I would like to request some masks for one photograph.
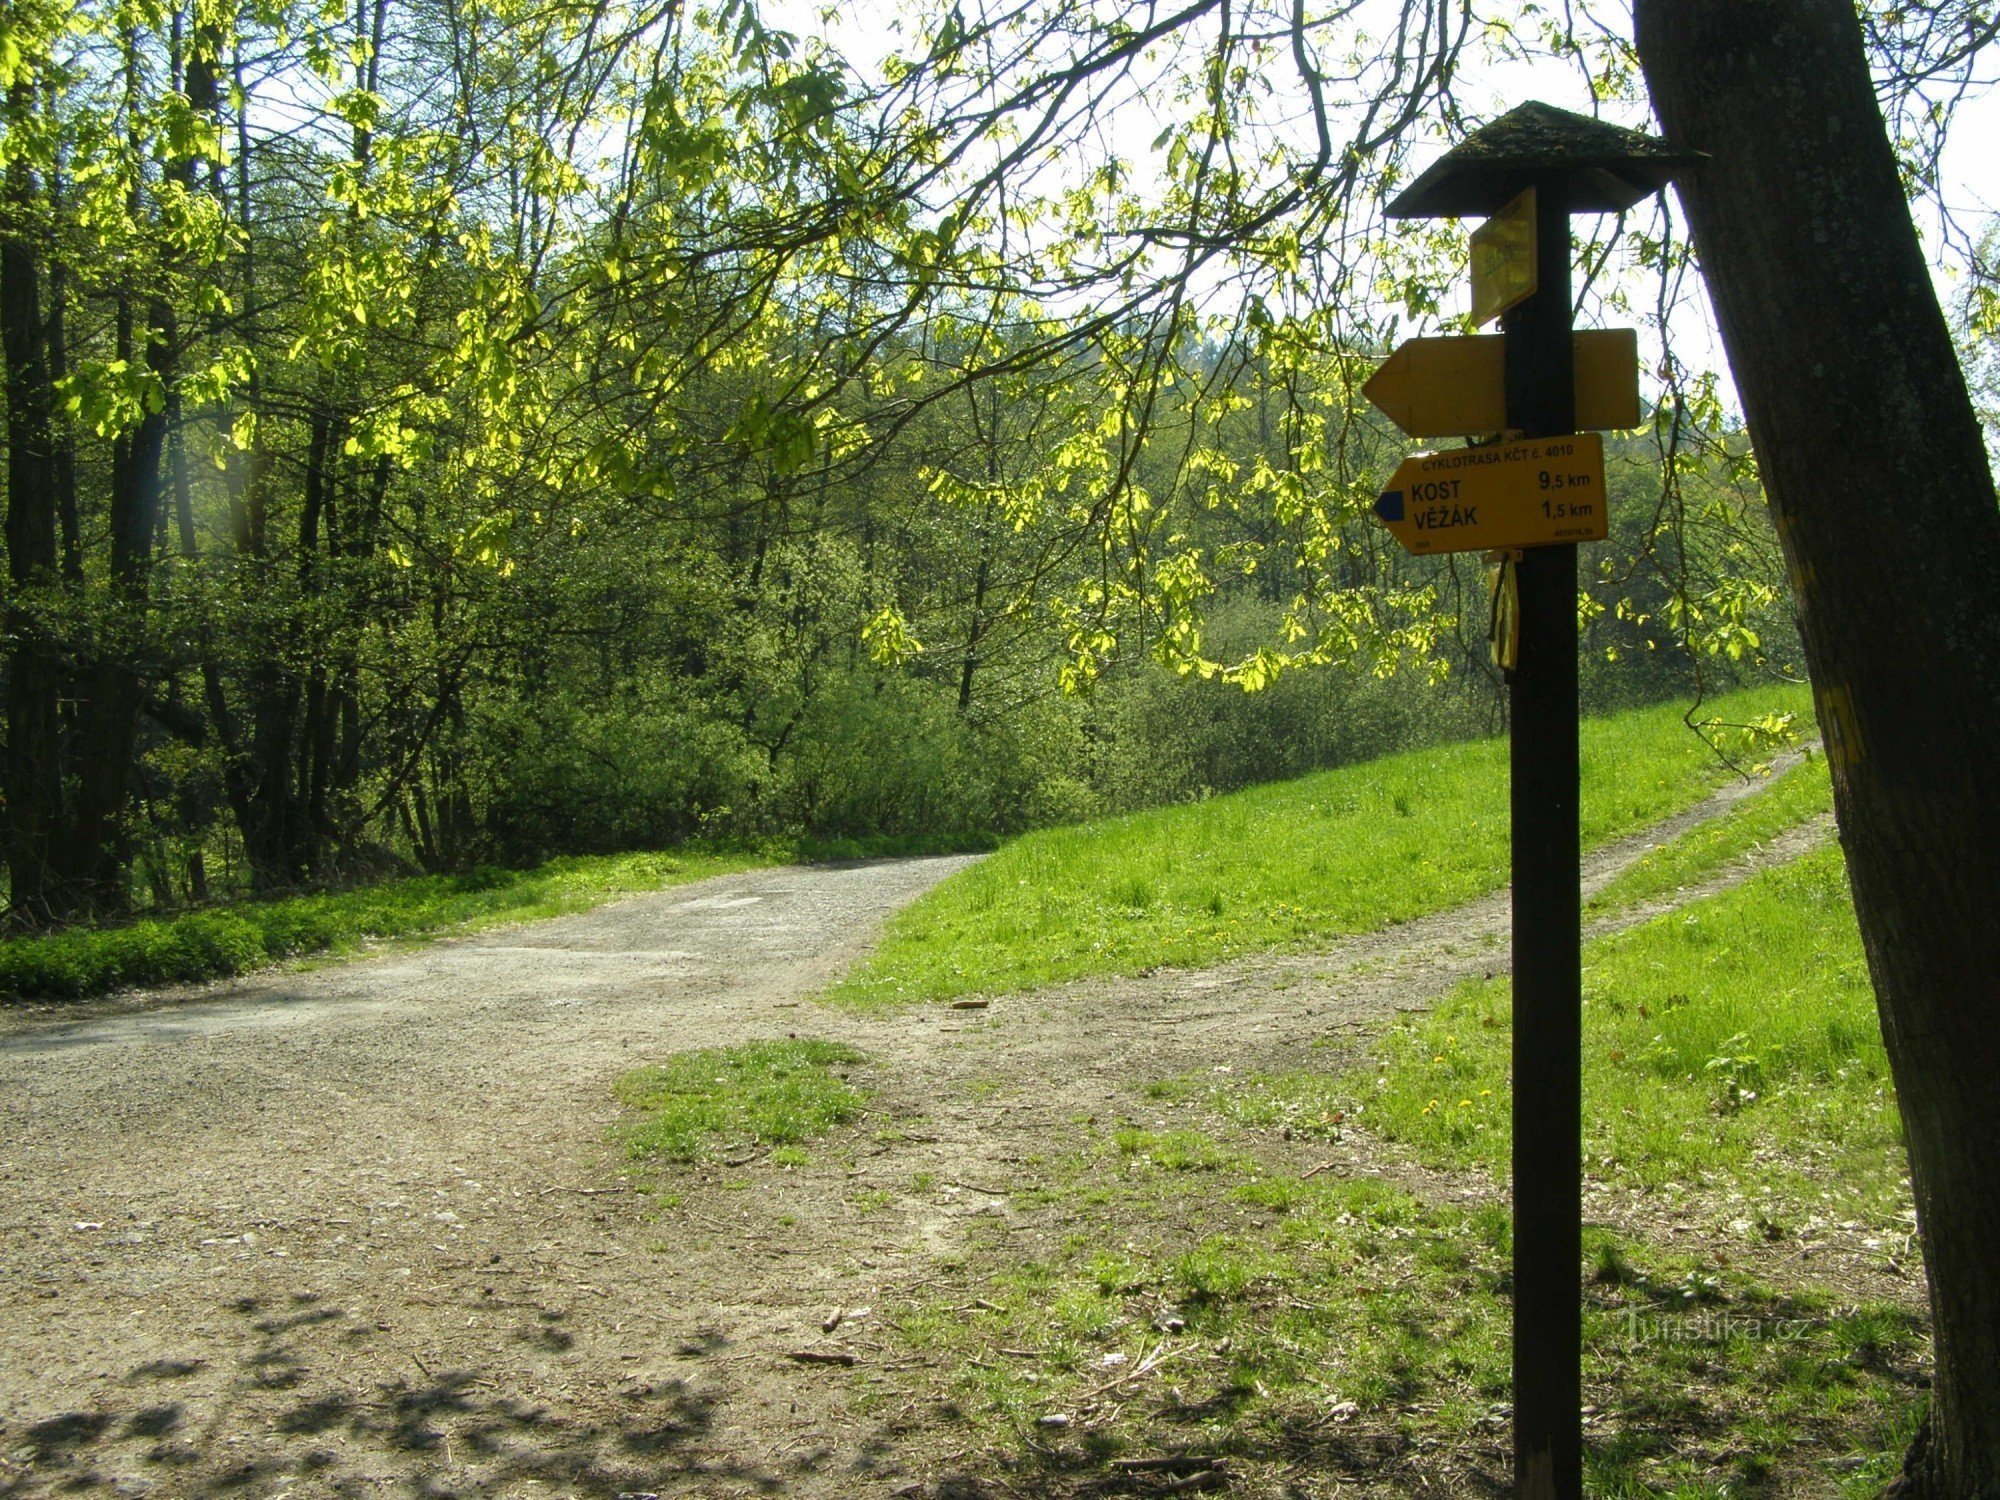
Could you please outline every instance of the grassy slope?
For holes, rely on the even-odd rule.
[[[1429,1202],[1385,1181],[1260,1172],[1249,1154],[1259,1140],[1328,1137],[1354,1127],[1400,1143],[1437,1170],[1506,1173],[1509,1033],[1506,984],[1470,983],[1388,1037],[1373,1061],[1347,1071],[1158,1080],[1151,1108],[1217,1129],[1080,1131],[1069,1198],[1105,1216],[1046,1259],[1022,1262],[1004,1245],[975,1319],[959,1304],[906,1315],[900,1329],[914,1345],[955,1361],[954,1391],[972,1423],[1026,1431],[1041,1412],[1075,1410],[1104,1384],[1106,1366],[1175,1354],[1173,1404],[1136,1400],[1094,1441],[1099,1456],[1189,1446],[1275,1466],[1340,1420],[1476,1456],[1505,1428],[1508,1222],[1504,1206]],[[1586,949],[1585,1153],[1593,1179],[1644,1186],[1656,1219],[1727,1205],[1745,1242],[1785,1241],[1814,1222],[1908,1226],[1897,1116],[1838,850],[1829,846]],[[1742,1269],[1733,1246],[1678,1242],[1591,1226],[1585,1320],[1588,1398],[1605,1412],[1586,1437],[1591,1495],[1711,1500],[1747,1493],[1874,1495],[1894,1472],[1920,1406],[1924,1328],[1912,1310],[1812,1284],[1816,1263],[1781,1254],[1768,1264],[1798,1268],[1777,1287]],[[1821,807],[1824,774],[1809,766],[1723,820],[1665,848],[1635,888],[1643,895],[1697,878]],[[1191,1345],[1160,1337],[1162,1307],[1184,1321]],[[1234,1224],[1229,1202],[1269,1210],[1273,1222]],[[1047,1351],[1032,1365],[1007,1355],[1024,1348]],[[1024,1469],[1049,1450],[1025,1443]]]
[[[1488,739],[1408,753],[1203,802],[1030,834],[939,887],[892,921],[886,941],[871,960],[833,992],[837,1000],[878,1003],[1017,989],[1092,973],[1131,972],[1155,965],[1198,966],[1252,950],[1306,946],[1345,933],[1374,929],[1463,901],[1504,884],[1507,867],[1506,742]],[[1728,774],[1704,740],[1689,732],[1676,705],[1585,721],[1583,728],[1583,834],[1587,845],[1606,841],[1680,811]],[[1774,712],[1810,713],[1804,689],[1773,688],[1734,694],[1704,707],[1704,717],[1741,724]]]
[[[1722,1179],[1757,1180],[1758,1208],[1780,1222],[1836,1199],[1840,1216],[1883,1215],[1901,1201],[1901,1136],[1872,994],[1838,849],[1831,844],[1726,891],[1589,945],[1585,952],[1584,1149],[1597,1177],[1655,1189],[1690,1187]],[[1240,1093],[1217,1101],[1226,1112],[1253,1123],[1281,1120],[1308,1134],[1342,1114],[1372,1133],[1410,1145],[1427,1164],[1447,1169],[1479,1164],[1504,1177],[1509,1158],[1509,981],[1505,977],[1467,983],[1387,1038],[1375,1077],[1308,1073],[1245,1080]]]
[[[620,897],[781,861],[789,851],[733,852],[687,851],[558,859],[528,871],[483,870],[471,874],[395,880],[353,891],[238,904],[176,918],[0,942],[0,1000],[81,998],[125,987],[199,981],[241,973],[256,966],[292,957],[354,950],[368,943],[547,917],[576,911]]]
[[[1808,761],[1778,775],[1768,788],[1721,818],[1691,831],[1648,854],[1590,899],[1589,910],[1594,914],[1666,896],[1716,875],[1766,842],[1824,813],[1832,808],[1830,776],[1824,759],[1815,753]]]

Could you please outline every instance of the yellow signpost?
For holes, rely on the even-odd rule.
[[[1508,442],[1410,457],[1401,464],[1376,503],[1375,512],[1405,549],[1416,555],[1531,547],[1606,539],[1609,530],[1601,437],[1589,432],[1564,436]]]
[[[1532,295],[1537,291],[1536,192],[1530,186],[1491,216],[1470,238],[1470,260],[1473,325],[1482,326]]]
[[[1363,394],[1407,435],[1419,438],[1494,435],[1507,428],[1503,335],[1413,338],[1403,343],[1363,386]],[[1577,428],[1588,430],[1621,430],[1639,426],[1642,416],[1639,400],[1637,334],[1631,329],[1579,331],[1573,337]]]

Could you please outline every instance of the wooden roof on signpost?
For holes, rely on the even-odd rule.
[[[1682,169],[1703,159],[1703,154],[1674,147],[1664,140],[1532,100],[1515,108],[1472,133],[1434,162],[1386,207],[1391,218],[1488,217],[1526,187],[1556,171],[1567,177],[1570,212],[1619,212],[1658,191]]]

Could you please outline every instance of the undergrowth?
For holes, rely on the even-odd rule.
[[[0,941],[0,999],[82,999],[118,989],[223,978],[280,960],[359,949],[371,943],[565,914],[616,898],[775,862],[771,851],[688,851],[560,858],[530,870],[480,869],[464,874],[402,878],[356,890],[249,901],[172,918]]]

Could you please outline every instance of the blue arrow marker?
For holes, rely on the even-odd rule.
[[[1404,520],[1404,492],[1400,490],[1392,490],[1382,494],[1376,503],[1375,512],[1385,523],[1397,523]]]

